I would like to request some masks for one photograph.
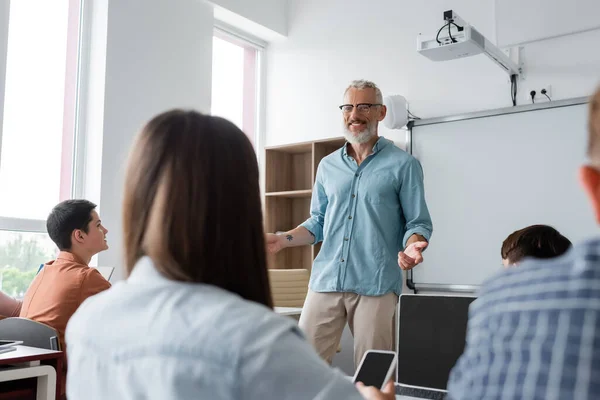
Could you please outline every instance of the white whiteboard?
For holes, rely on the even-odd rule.
[[[600,0],[578,0],[560,1],[538,0],[495,0],[496,31],[496,42],[499,47],[509,47],[541,40],[570,34],[600,28]]]
[[[578,183],[577,174],[579,166],[585,161],[587,104],[580,104],[563,107],[412,127],[413,155],[421,162],[424,170],[426,198],[433,221],[434,230],[430,245],[424,255],[424,263],[413,270],[413,281],[418,284],[478,285],[502,268],[500,250],[503,241],[511,232],[532,224],[550,224],[575,243],[600,232],[594,221],[593,213]]]

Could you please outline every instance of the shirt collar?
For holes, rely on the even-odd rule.
[[[372,151],[372,155],[377,153],[386,147],[391,141],[382,136],[381,135],[375,144]],[[348,146],[350,143],[346,141],[343,147],[343,154],[344,156],[348,156],[347,150]]]
[[[79,264],[88,265],[82,259],[73,253],[66,251],[60,251],[57,257],[55,258],[58,260],[76,263]]]
[[[157,270],[153,261],[149,256],[142,256],[136,263],[127,281],[132,283],[154,281],[164,281],[166,278],[161,275]]]

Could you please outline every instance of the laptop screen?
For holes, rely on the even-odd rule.
[[[398,377],[398,382],[403,384],[445,390],[450,371],[463,351],[465,344],[468,315],[468,307],[475,297],[436,296],[404,294],[400,296],[399,314]]]

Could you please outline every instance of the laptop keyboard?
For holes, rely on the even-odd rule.
[[[396,385],[396,394],[399,395],[410,396],[418,398],[436,400],[445,400],[446,394],[442,392],[424,389],[407,387],[403,386]]]

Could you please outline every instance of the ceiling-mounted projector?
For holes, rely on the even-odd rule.
[[[459,17],[455,12],[449,10],[444,12],[444,25],[440,28],[435,37],[426,38],[419,34],[417,42],[417,49],[419,53],[434,61],[445,61],[477,55],[483,53],[491,59],[505,71],[510,75],[519,75],[521,71],[518,65],[513,61],[502,51],[488,40],[478,31]]]

